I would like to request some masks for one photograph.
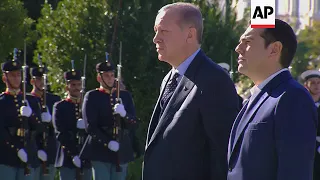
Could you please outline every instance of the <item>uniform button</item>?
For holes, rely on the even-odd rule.
[[[232,172],[232,168],[229,168],[228,171],[231,172]]]

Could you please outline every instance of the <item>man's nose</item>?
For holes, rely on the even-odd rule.
[[[155,44],[161,41],[160,40],[159,34],[160,33],[156,32],[153,39],[153,43]]]

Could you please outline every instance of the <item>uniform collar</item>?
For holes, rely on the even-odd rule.
[[[32,90],[31,93],[32,95],[40,98],[42,97],[42,94],[39,92],[34,91],[36,90]]]
[[[81,100],[79,96],[79,98],[73,97],[72,97],[68,95],[68,98],[67,96],[66,101],[73,103],[76,103],[74,104],[79,103],[80,103],[80,99]]]
[[[12,96],[17,95],[22,93],[20,89],[10,89],[8,87],[4,93],[10,95],[14,95]]]
[[[110,89],[112,90],[108,89],[104,88],[105,87],[99,86],[101,87],[96,89],[99,91],[107,94],[111,94],[114,93],[116,89],[114,88]]]

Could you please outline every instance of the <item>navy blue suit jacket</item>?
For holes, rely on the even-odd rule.
[[[244,106],[237,117],[232,129],[230,137],[228,155],[228,163],[229,167],[228,176],[228,180],[312,180],[315,145],[316,139],[317,113],[312,99],[306,89],[294,80],[288,71],[284,71],[273,78],[250,103],[246,102]]]
[[[144,161],[143,176],[143,180],[225,180],[227,175],[227,152],[229,136],[233,122],[238,112],[238,97],[233,83],[230,78],[221,67],[208,58],[201,50],[195,57],[189,66],[168,103],[162,115],[160,115],[161,109],[159,103],[165,86],[170,76],[170,73],[165,77],[162,83],[160,95],[152,116],[148,131]]]

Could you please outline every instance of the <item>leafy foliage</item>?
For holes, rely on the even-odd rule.
[[[34,38],[34,34],[31,32],[30,28],[33,23],[32,19],[27,17],[27,12],[24,8],[22,2],[18,0],[0,0],[0,33],[1,31],[0,40],[0,57],[1,61],[8,57],[9,52],[13,52],[13,48],[23,49],[24,45],[24,39],[28,42]]]

